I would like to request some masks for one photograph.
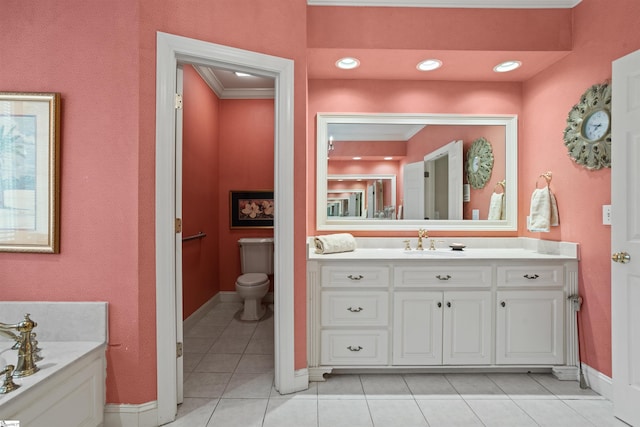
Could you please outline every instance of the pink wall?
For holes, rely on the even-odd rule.
[[[200,232],[207,233],[205,238],[186,241],[182,243],[183,315],[185,319],[220,290],[218,249],[220,214],[219,209],[218,168],[220,102],[218,98],[197,73],[192,66],[184,65],[183,101],[183,172],[182,205],[183,237],[195,235]]]
[[[219,239],[218,246],[219,261],[222,268],[219,273],[220,291],[235,291],[235,280],[241,272],[240,255],[237,240],[244,237],[273,237],[273,229],[230,229],[230,191],[274,190],[274,99],[238,100],[221,100],[220,119],[220,132],[219,195],[217,200],[219,221],[218,226]]]
[[[580,292],[585,301],[580,316],[582,357],[585,363],[607,375],[611,376],[611,334],[610,282],[611,267],[610,226],[602,225],[602,206],[611,202],[611,178],[610,169],[590,171],[577,164],[569,157],[562,138],[568,112],[588,87],[611,78],[611,61],[640,48],[640,34],[637,30],[640,13],[640,3],[634,0],[621,0],[614,3],[604,0],[583,0],[574,10],[574,35],[573,54],[524,84],[523,88],[524,110],[523,115],[528,119],[521,122],[520,167],[519,229],[524,236],[576,242],[580,243]],[[548,169],[554,173],[551,187],[559,202],[560,226],[553,228],[550,233],[526,233],[525,216],[529,209],[529,198],[537,177]]]
[[[154,163],[152,147],[144,157],[139,147],[140,63],[138,40],[139,15],[128,0],[88,2],[82,1],[31,3],[10,0],[3,3],[0,19],[0,88],[4,91],[61,92],[61,252],[55,255],[0,253],[0,269],[2,275],[1,300],[81,301],[109,301],[109,343],[107,353],[107,402],[146,402],[155,399],[155,314],[153,180],[141,181],[141,170],[146,168],[148,177],[153,177]],[[155,102],[152,98],[144,102],[152,116]],[[148,78],[154,80],[154,71],[151,67]],[[154,137],[151,132],[148,139],[153,144]],[[140,206],[145,198],[150,203]]]
[[[308,167],[310,176],[315,176],[315,148],[316,116],[318,112],[425,113],[486,114],[513,114],[520,115],[522,99],[520,83],[511,83],[461,82],[370,80],[309,80],[309,152]],[[316,233],[315,202],[315,181],[309,180],[309,188],[310,208],[307,212],[308,217],[307,222],[308,233],[312,235]],[[487,235],[487,232],[468,232],[464,233],[434,232],[433,235]],[[354,235],[387,235],[389,232],[353,232]],[[402,185],[401,171],[397,177],[397,184],[400,189]],[[393,235],[414,235],[409,232],[393,232]],[[504,236],[517,234],[512,232],[497,233]],[[336,173],[334,167],[330,161],[331,173]],[[478,203],[482,205],[482,197],[477,197]],[[504,153],[501,159],[504,165]],[[467,134],[461,137],[467,139]]]

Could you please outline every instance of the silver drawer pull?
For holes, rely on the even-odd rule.
[[[351,346],[351,345],[347,347],[347,349],[353,352],[357,352],[363,349],[363,347],[359,346]]]
[[[349,311],[355,313],[361,312],[364,309],[361,307],[350,307],[346,309]]]
[[[355,276],[351,275],[346,276],[351,280],[358,281],[364,278],[364,276],[360,275]]]
[[[449,275],[442,276],[440,275],[436,275],[436,278],[440,280],[445,281],[451,279],[451,276]]]
[[[538,276],[540,275],[535,274],[531,275],[527,274],[526,273],[523,277],[527,279],[534,280],[540,277]]]

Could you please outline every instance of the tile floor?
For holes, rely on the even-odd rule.
[[[189,330],[185,330],[184,387],[185,402],[179,406],[177,420],[168,426],[209,427],[339,427],[486,426],[503,426],[507,427],[538,426],[584,427],[627,426],[612,416],[612,403],[590,390],[581,390],[576,382],[559,381],[547,374],[384,374],[333,375],[324,382],[311,384],[308,390],[290,395],[280,395],[273,387],[273,317],[272,313],[259,322],[242,322],[236,317],[241,305],[237,303],[220,303]]]

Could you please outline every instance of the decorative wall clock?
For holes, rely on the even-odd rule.
[[[467,152],[466,170],[468,182],[473,189],[480,189],[484,187],[491,176],[494,160],[491,143],[484,138],[480,137],[473,141],[472,145]]]
[[[603,167],[611,167],[611,117],[610,113],[611,103],[611,87],[608,83],[592,85],[581,97],[579,103],[573,106],[568,115],[566,128],[564,132],[564,143],[568,150],[569,156],[588,169],[599,169]]]

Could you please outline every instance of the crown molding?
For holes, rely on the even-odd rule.
[[[217,77],[212,69],[204,66],[194,64],[193,67],[200,76],[213,91],[219,99],[273,99],[275,92],[273,88],[226,88]]]
[[[354,6],[387,7],[413,7],[436,8],[493,8],[516,9],[522,8],[531,9],[564,8],[573,8],[582,1],[580,0],[490,0],[478,2],[478,0],[307,0],[308,6]]]

